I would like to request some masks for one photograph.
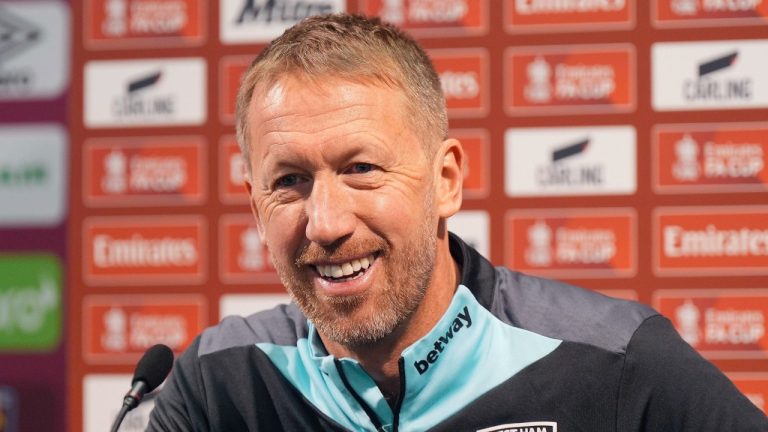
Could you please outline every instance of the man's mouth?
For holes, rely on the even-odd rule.
[[[376,254],[372,254],[366,257],[338,264],[326,264],[328,265],[319,264],[314,266],[319,275],[325,280],[337,282],[355,278],[363,274],[372,265],[376,258]]]

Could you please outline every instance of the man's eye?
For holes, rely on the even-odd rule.
[[[290,174],[291,175],[286,175],[279,178],[275,183],[276,188],[292,187],[298,184],[300,180],[298,175]]]
[[[350,167],[349,172],[350,172],[354,174],[364,174],[374,170],[374,165],[367,163],[355,163]]]

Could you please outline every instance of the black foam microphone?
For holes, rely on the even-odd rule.
[[[140,402],[145,394],[151,392],[163,382],[170,372],[172,367],[174,358],[172,350],[164,344],[158,344],[149,348],[137,364],[132,381],[132,387],[125,396],[123,401],[123,405],[114,422],[111,431],[117,432],[121,423],[127,412],[136,407]]]

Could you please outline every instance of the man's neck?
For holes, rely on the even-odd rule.
[[[445,243],[439,246],[432,279],[420,304],[409,318],[398,326],[392,333],[374,344],[350,347],[339,344],[319,334],[328,352],[337,358],[347,357],[356,359],[377,384],[387,400],[393,405],[399,396],[400,386],[399,360],[403,350],[428,333],[436,324],[448,309],[460,279],[460,267],[451,257],[446,238]]]

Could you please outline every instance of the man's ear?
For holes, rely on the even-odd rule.
[[[260,238],[263,239],[265,238],[265,231],[261,220],[253,193],[252,174],[244,174],[244,185],[246,190],[248,194],[250,207],[256,223]]]
[[[465,155],[461,143],[455,139],[449,138],[440,144],[437,155],[439,174],[437,178],[436,193],[438,216],[446,219],[454,214],[460,209],[462,202],[462,190],[464,175],[464,171]]]

